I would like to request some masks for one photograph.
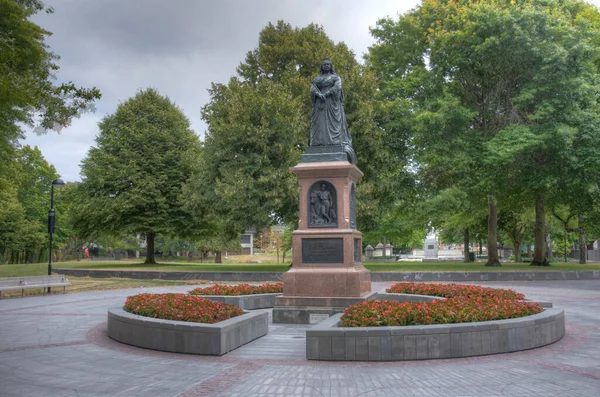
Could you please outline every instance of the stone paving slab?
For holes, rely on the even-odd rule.
[[[120,344],[107,338],[106,331],[106,309],[123,303],[127,296],[142,292],[186,292],[190,286],[95,292],[7,299],[0,300],[0,396],[221,396],[478,396],[600,396],[600,280],[563,281],[485,282],[486,286],[512,288],[532,299],[550,301],[565,312],[567,336],[555,344],[530,351],[473,358],[399,362],[312,362],[306,360],[304,333],[311,325],[270,324],[268,335],[221,357],[196,356],[152,351]],[[373,284],[374,290],[379,291],[389,286],[392,281]]]

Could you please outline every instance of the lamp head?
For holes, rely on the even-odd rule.
[[[61,179],[56,179],[52,181],[52,186],[57,189],[59,189],[65,185],[65,182]]]

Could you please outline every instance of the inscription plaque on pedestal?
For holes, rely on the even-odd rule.
[[[343,255],[343,238],[306,238],[302,240],[302,263],[343,263],[344,260]]]

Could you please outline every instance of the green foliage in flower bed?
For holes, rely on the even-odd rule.
[[[474,322],[498,320],[528,316],[541,312],[542,308],[537,303],[523,302],[524,296],[514,291],[453,284],[448,285],[430,284],[401,283],[391,287],[387,292],[396,293],[405,293],[446,297],[446,300],[437,300],[427,303],[401,302],[382,300],[371,301],[358,304],[348,307],[341,318],[340,327],[391,326],[406,326]]]
[[[123,309],[128,312],[143,316],[168,320],[182,321],[204,323],[215,323],[244,314],[243,310],[234,305],[216,302],[199,296],[193,296],[185,294],[177,294],[173,293],[161,294],[155,294],[146,293],[128,297]]]
[[[255,294],[278,293],[283,293],[283,283],[279,282],[277,283],[265,283],[259,286],[255,285],[243,284],[235,285],[231,286],[214,284],[213,286],[202,288],[196,288],[188,293],[192,295],[207,295],[230,296],[251,295]]]

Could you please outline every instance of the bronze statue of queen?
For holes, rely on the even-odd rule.
[[[310,124],[310,128],[309,147],[324,147],[322,153],[326,153],[329,147],[335,150],[343,149],[350,163],[356,164],[356,155],[352,148],[352,141],[350,133],[348,129],[343,103],[344,97],[341,78],[335,73],[332,62],[326,57],[321,64],[320,73],[311,83],[310,94],[312,105],[312,112]]]

